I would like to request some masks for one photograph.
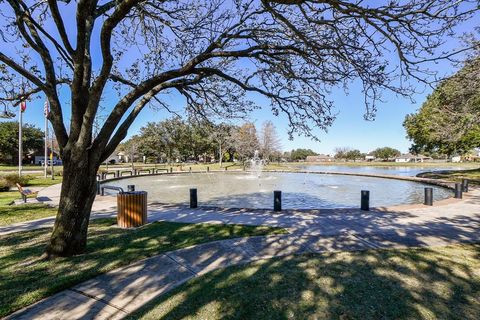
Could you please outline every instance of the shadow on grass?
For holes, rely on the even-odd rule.
[[[433,249],[386,250],[321,254],[310,254],[271,259],[211,272],[204,276],[194,279],[150,303],[129,318],[164,319],[182,319],[186,318],[205,319],[351,319],[480,319],[480,256],[480,245],[472,245],[462,245]]]
[[[11,234],[0,237],[0,317],[52,294],[65,289],[100,274],[130,263],[165,252],[200,243],[223,239],[253,235],[261,235],[284,231],[265,227],[253,227],[234,225],[221,225],[189,224],[165,222],[153,223],[134,230],[119,229],[115,225],[115,219],[95,219],[90,226],[87,253],[69,258],[60,258],[53,260],[42,260],[42,255],[50,234],[51,228]]]

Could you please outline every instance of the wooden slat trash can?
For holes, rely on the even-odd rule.
[[[129,228],[138,227],[146,224],[147,220],[147,191],[134,191],[132,192],[125,192],[117,194],[117,207],[118,211],[117,218],[117,223],[119,227],[125,228]]]

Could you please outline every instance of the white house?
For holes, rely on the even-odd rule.
[[[461,156],[457,156],[459,155],[455,156],[452,156],[451,158],[451,162],[456,163],[457,163],[461,162],[461,158],[462,160]]]
[[[433,158],[422,155],[414,155],[410,153],[406,153],[408,154],[403,154],[398,157],[395,158],[395,162],[401,163],[414,162],[424,162],[432,159]]]
[[[335,158],[329,155],[321,154],[320,155],[314,156],[307,156],[306,161],[309,162],[332,162],[336,159]]]

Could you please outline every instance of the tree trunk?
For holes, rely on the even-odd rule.
[[[81,159],[70,160],[64,159],[63,179],[59,207],[53,231],[46,252],[49,257],[62,256],[69,256],[84,253],[86,249],[87,233],[92,205],[96,195],[96,173],[99,165],[89,165],[88,156],[82,156]]]

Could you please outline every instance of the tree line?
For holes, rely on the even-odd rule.
[[[258,131],[254,123],[248,122],[238,125],[223,123],[215,124],[205,120],[191,119],[184,120],[178,117],[157,122],[150,122],[140,129],[139,134],[132,137],[119,145],[117,152],[121,151],[127,155],[130,161],[141,159],[150,162],[160,163],[167,162],[205,161],[212,160],[219,161],[221,165],[223,161],[244,161],[253,157],[256,150],[261,158],[270,161],[277,161],[282,157],[280,140],[275,127],[271,121],[264,121]]]
[[[387,160],[400,156],[401,152],[399,150],[389,147],[381,147],[374,150],[369,153],[362,153],[360,150],[347,147],[340,147],[334,149],[335,155],[333,156],[337,159],[351,161],[360,160],[364,160],[368,155],[372,156],[376,159]]]

